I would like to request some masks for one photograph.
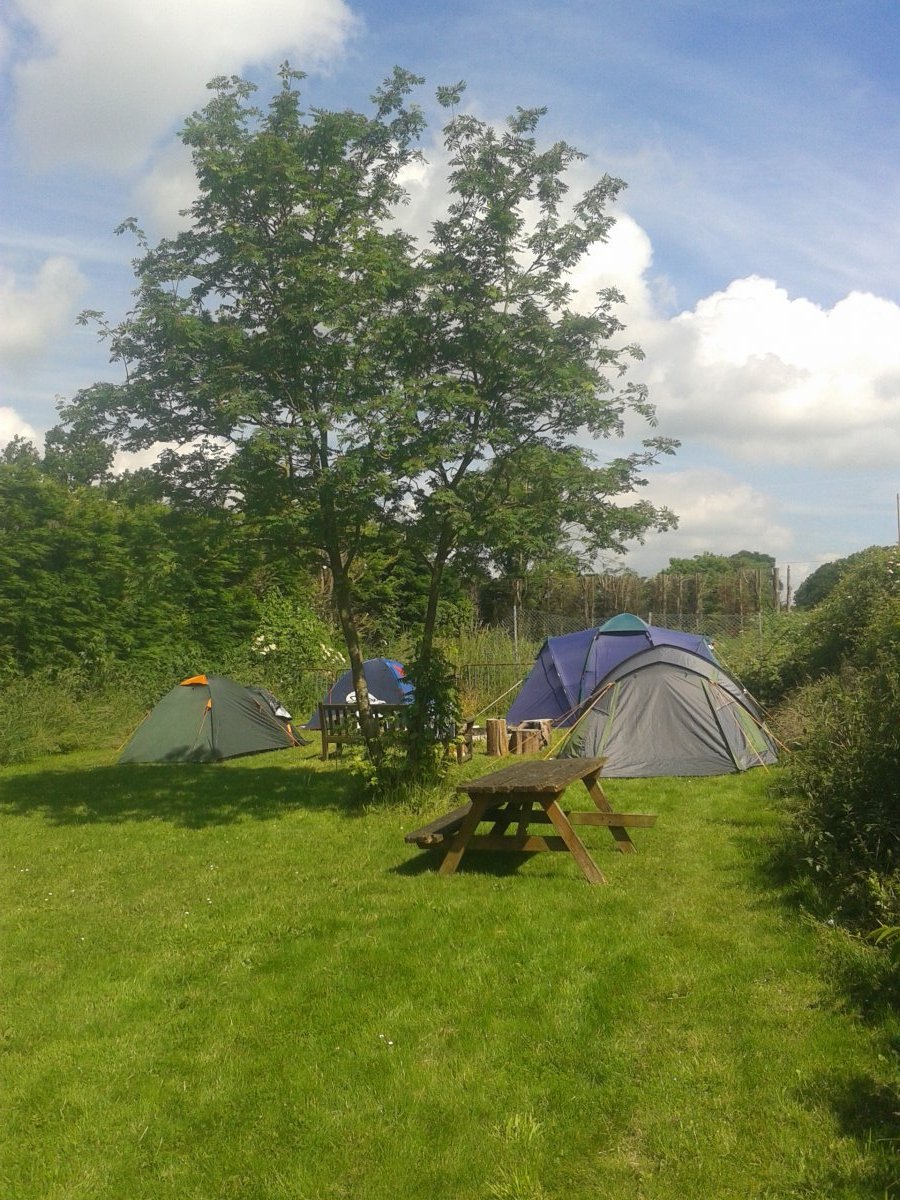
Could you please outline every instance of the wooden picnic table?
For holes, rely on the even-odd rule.
[[[571,853],[588,882],[596,885],[607,881],[572,826],[588,825],[608,827],[619,851],[632,854],[635,850],[627,828],[654,826],[656,815],[613,813],[599,781],[605,758],[569,758],[519,762],[460,785],[456,791],[470,795],[469,802],[405,837],[406,841],[424,848],[447,846],[438,873],[453,874],[467,849],[522,852],[565,851]],[[581,779],[596,809],[592,811],[564,811],[558,802],[567,787]],[[553,824],[557,836],[535,836],[528,833],[529,824]],[[475,832],[481,822],[492,822],[490,833],[480,835]]]

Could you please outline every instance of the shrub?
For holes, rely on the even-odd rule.
[[[809,681],[794,692],[782,710],[790,719],[779,724],[789,728],[798,748],[787,764],[797,846],[822,898],[841,921],[861,929],[900,923],[900,554],[893,548],[873,548],[858,555],[829,594],[809,616],[798,639],[788,671]]]
[[[795,709],[802,723],[801,745],[788,762],[788,776],[794,790],[792,804],[802,856],[819,881],[823,892],[844,918],[859,925],[900,922],[900,658],[883,654],[874,666],[856,671],[849,669],[808,686],[796,699]]]
[[[840,670],[843,665],[867,666],[873,663],[886,637],[895,644],[900,634],[890,635],[892,604],[900,595],[900,552],[895,548],[874,547],[859,554],[853,567],[845,572],[828,597],[811,612],[797,641],[793,669],[794,680],[798,683]]]
[[[126,678],[102,684],[88,681],[73,670],[52,676],[48,673],[8,678],[0,689],[0,764],[23,763],[39,756],[84,749],[114,748],[124,741],[146,708],[143,694],[128,687]]]
[[[769,709],[779,703],[796,680],[798,649],[802,642],[806,621],[805,615],[794,613],[771,613],[762,618],[758,629],[733,638],[717,638],[714,647],[717,657],[763,707]]]
[[[288,596],[276,589],[267,593],[261,604],[259,622],[247,653],[242,654],[244,661],[255,677],[263,672],[276,692],[295,692],[307,672],[318,670],[339,672],[344,669],[344,654],[336,648],[333,632],[316,613],[309,598],[302,595]],[[257,677],[251,682],[262,682]]]

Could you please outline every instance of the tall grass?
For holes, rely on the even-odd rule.
[[[511,704],[519,685],[529,671],[540,646],[537,642],[512,639],[506,631],[494,628],[478,627],[442,642],[444,652],[456,668],[462,713],[467,717],[479,716],[481,720],[491,716],[501,716]]]
[[[20,763],[44,755],[76,750],[112,747],[122,743],[146,709],[146,698],[142,687],[126,687],[124,681],[90,683],[73,671],[54,676],[43,674],[27,677],[13,677],[0,687],[0,763]]]
[[[256,684],[272,689],[301,722],[309,715],[335,676],[325,671],[290,673],[274,671],[246,648],[237,647],[228,657],[215,659],[191,647],[178,654],[132,660],[128,663],[106,663],[90,671],[70,669],[27,676],[11,675],[0,681],[0,764],[22,763],[47,754],[121,747],[143,717],[161,697],[185,677],[202,672],[227,675],[247,685]]]

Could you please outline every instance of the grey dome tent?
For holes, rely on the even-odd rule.
[[[558,755],[606,758],[605,777],[698,776],[730,773],[777,762],[776,746],[753,699],[719,663],[703,638],[651,626],[629,614],[622,614],[597,629],[547,640],[507,719],[515,722],[546,717],[571,730]]]
[[[119,763],[180,762],[208,762],[291,747],[304,744],[292,730],[290,714],[270,692],[263,688],[245,687],[225,677],[213,675],[197,675],[183,680],[161,699],[137,728],[120,755]]]

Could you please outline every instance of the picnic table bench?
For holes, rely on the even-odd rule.
[[[627,828],[654,826],[657,816],[648,814],[627,814],[613,812],[598,780],[605,758],[568,758],[517,763],[459,785],[457,791],[470,795],[469,802],[407,835],[404,840],[424,848],[445,847],[439,874],[453,874],[467,849],[522,852],[569,851],[589,883],[607,883],[572,826],[577,825],[608,827],[618,850],[624,853],[636,852]],[[589,811],[564,811],[559,802],[567,786],[581,780],[596,808]],[[536,836],[528,833],[530,824],[553,824],[557,836]],[[493,823],[488,834],[475,833],[481,822]]]

